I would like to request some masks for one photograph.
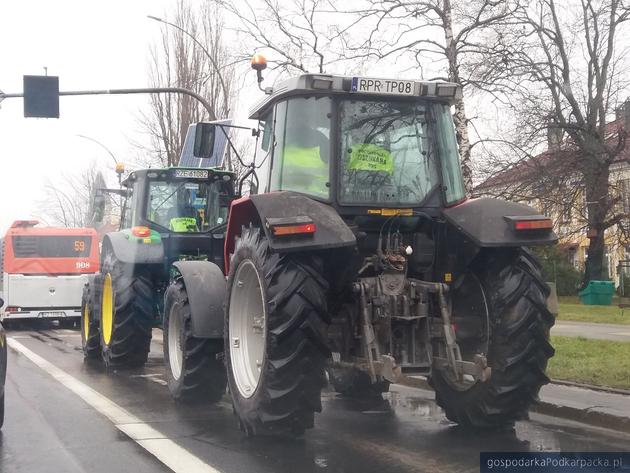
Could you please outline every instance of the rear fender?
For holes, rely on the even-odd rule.
[[[236,238],[240,235],[242,227],[251,223],[258,225],[262,228],[269,242],[270,249],[276,252],[286,252],[320,250],[345,247],[351,247],[356,245],[356,239],[354,234],[335,210],[330,206],[319,202],[299,193],[284,191],[249,196],[233,201],[231,205],[224,250],[225,270],[228,274],[230,256],[234,251]],[[278,237],[273,235],[267,225],[268,219],[290,219],[297,217],[307,217],[315,224],[316,230],[312,235],[295,237]]]
[[[222,339],[224,330],[224,305],[227,295],[226,279],[218,266],[212,262],[204,261],[178,261],[173,264],[183,279],[187,294],[191,313],[193,336],[197,338]]]
[[[511,221],[516,217],[531,218],[547,218],[530,206],[492,198],[481,198],[477,199],[471,199],[453,207],[444,209],[442,212],[447,222],[465,237],[479,247],[513,247],[550,245],[556,243],[558,238],[552,230],[516,231]]]
[[[123,263],[134,264],[162,264],[164,256],[163,244],[159,243],[145,243],[140,239],[129,238],[129,232],[120,231],[109,233],[105,236],[103,242],[103,250],[102,254],[105,254],[105,249],[110,248],[113,252],[117,260]]]

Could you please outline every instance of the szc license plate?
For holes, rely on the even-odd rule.
[[[360,93],[383,94],[408,95],[415,95],[415,85],[414,81],[402,80],[376,79],[369,78],[353,77],[352,80],[351,92]]]
[[[177,169],[175,172],[175,178],[185,178],[202,179],[206,179],[210,176],[207,170],[194,170]]]

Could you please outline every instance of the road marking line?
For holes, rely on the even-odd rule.
[[[609,334],[611,335],[626,336],[630,336],[630,332],[610,332]]]
[[[116,428],[127,435],[175,473],[220,473],[220,471],[205,463],[199,458],[169,439],[163,434],[95,390],[68,374],[26,347],[12,337],[7,337],[8,345],[14,350],[23,355],[75,394],[82,398],[86,403],[113,422]]]

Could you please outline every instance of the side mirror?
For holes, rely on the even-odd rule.
[[[211,158],[213,154],[215,139],[216,127],[214,124],[201,122],[201,123],[196,124],[193,151],[193,156],[197,158]]]
[[[93,219],[94,223],[99,223],[103,221],[105,211],[106,201],[105,197],[100,191],[94,196]]]

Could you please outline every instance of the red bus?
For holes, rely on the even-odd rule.
[[[0,312],[0,320],[7,321],[22,319],[47,318],[62,320],[80,320],[82,288],[87,281],[88,275],[99,271],[99,246],[96,230],[88,228],[71,228],[39,227],[37,220],[20,220],[13,223],[7,232],[2,243],[2,254],[0,260],[4,306]]]

